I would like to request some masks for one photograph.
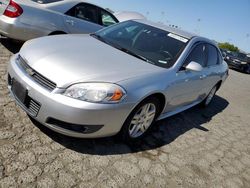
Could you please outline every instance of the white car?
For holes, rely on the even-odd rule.
[[[1,35],[18,40],[23,41],[43,36],[58,34],[78,33],[85,34],[94,32],[106,26],[110,26],[121,21],[132,19],[144,18],[139,13],[129,12],[124,13],[124,12],[119,13],[115,16],[110,12],[105,9],[83,0],[0,0],[0,35]]]

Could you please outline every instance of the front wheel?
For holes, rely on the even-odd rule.
[[[151,127],[154,123],[159,114],[160,107],[160,103],[158,99],[156,98],[149,98],[138,105],[130,114],[125,122],[121,131],[122,139],[125,141],[129,142],[138,140],[143,138],[147,133],[150,129]]]

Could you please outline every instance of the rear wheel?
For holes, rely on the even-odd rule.
[[[209,93],[207,97],[204,99],[202,103],[201,103],[203,107],[207,107],[211,102],[214,97],[217,90],[217,87],[219,86],[215,85]]]
[[[156,98],[149,98],[144,101],[137,106],[130,114],[125,122],[121,131],[122,138],[123,140],[128,142],[135,141],[141,139],[147,134],[151,127],[154,123],[159,114],[160,107],[160,103],[158,99]]]

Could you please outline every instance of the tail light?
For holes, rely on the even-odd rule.
[[[4,15],[11,18],[15,18],[19,16],[23,13],[23,9],[16,3],[11,0],[10,3],[6,9],[4,13]]]

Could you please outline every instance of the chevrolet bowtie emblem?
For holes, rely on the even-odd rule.
[[[27,68],[26,71],[28,75],[32,76],[36,73],[30,68]]]

